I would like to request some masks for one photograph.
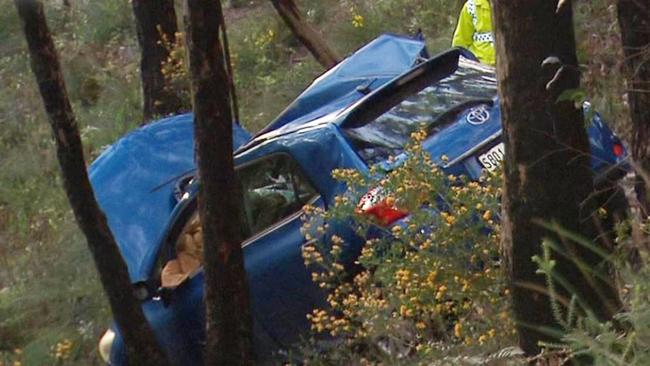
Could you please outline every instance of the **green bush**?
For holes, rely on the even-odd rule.
[[[373,228],[382,227],[382,223],[364,213],[357,204],[367,191],[382,192],[381,204],[411,213],[406,224],[384,227],[385,234],[365,242],[352,279],[340,255],[347,244],[334,235],[330,241],[304,247],[303,256],[307,265],[314,270],[312,277],[319,286],[327,290],[329,308],[314,310],[309,316],[315,336],[325,332],[339,340],[336,347],[324,354],[311,349],[311,362],[329,364],[387,364],[444,363],[459,355],[483,357],[513,343],[513,327],[504,298],[507,294],[498,256],[500,226],[494,219],[499,209],[500,175],[488,175],[476,183],[464,177],[446,176],[420,147],[425,133],[415,133],[414,140],[406,149],[408,158],[394,170],[386,172],[375,166],[367,176],[352,170],[335,171],[334,176],[347,184],[348,191],[337,199],[329,211],[308,207],[308,214],[303,230],[308,240],[327,231],[327,226],[312,227],[313,223],[353,218],[358,234],[363,237]]]
[[[553,302],[554,316],[565,332],[562,339],[563,343],[547,345],[549,352],[559,354],[577,364],[588,364],[600,366],[619,365],[650,365],[650,300],[650,254],[647,247],[628,235],[632,221],[619,224],[617,240],[618,250],[613,254],[606,253],[589,241],[559,230],[566,239],[591,249],[602,259],[604,266],[609,266],[615,269],[618,276],[618,287],[623,301],[622,308],[611,321],[603,322],[596,317],[589,304],[584,304],[580,298],[576,295],[563,299],[558,295],[560,288],[571,293],[570,283],[553,273],[553,261],[550,254],[555,251],[553,242],[548,241],[544,243],[544,255],[534,258],[540,268],[540,272],[546,276]],[[635,223],[638,237],[645,241],[650,234],[650,220],[646,219]],[[592,276],[599,276],[594,271]]]

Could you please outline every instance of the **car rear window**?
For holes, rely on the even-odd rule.
[[[374,120],[361,127],[345,129],[345,134],[351,141],[355,149],[367,164],[374,164],[400,153],[409,139],[412,132],[422,128],[427,128],[432,135],[449,124],[455,119],[442,118],[445,114],[475,100],[492,100],[496,94],[496,81],[493,69],[481,65],[461,58],[458,69],[455,73],[437,82],[427,86],[418,92],[409,96]]]

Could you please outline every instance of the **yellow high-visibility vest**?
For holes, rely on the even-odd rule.
[[[458,20],[458,24],[454,33],[452,44],[455,47],[464,47],[470,51],[482,62],[491,65],[495,65],[495,59],[494,38],[492,30],[491,6],[488,0],[468,0],[463,7]]]

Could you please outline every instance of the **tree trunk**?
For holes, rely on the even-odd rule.
[[[46,23],[42,4],[36,0],[14,0],[22,21],[31,57],[31,63],[50,122],[57,147],[57,154],[63,177],[64,187],[78,223],[86,237],[116,322],[124,338],[130,363],[134,365],[168,365],[166,358],[157,344],[139,303],[134,297],[126,266],[111,233],[104,215],[97,203],[87,175],[80,136],[68,97],[61,69],[52,38]]]
[[[297,5],[294,0],[271,0],[273,5],[286,24],[300,41],[311,53],[322,66],[328,69],[340,62],[340,58],[333,49],[331,49],[317,31],[308,24],[302,17]]]
[[[622,43],[625,60],[629,107],[633,126],[632,144],[631,148],[633,158],[640,166],[646,174],[650,173],[650,26],[650,6],[647,1],[639,0],[617,0],[618,20],[622,38]],[[639,201],[643,210],[644,217],[650,215],[650,197],[647,192],[646,184],[650,184],[639,178],[635,187]]]
[[[178,29],[173,0],[132,0],[132,4],[136,22],[138,39],[141,49],[141,75],[143,91],[143,110],[144,120],[148,121],[156,117],[175,114],[187,109],[178,93],[168,82],[162,72],[161,64],[169,58],[169,51],[163,44],[163,36],[168,41],[174,41]]]
[[[542,255],[541,243],[546,237],[555,240],[569,260],[554,252],[555,273],[571,283],[578,295],[602,319],[609,319],[618,306],[617,295],[611,284],[596,280],[578,270],[575,261],[581,260],[592,269],[599,260],[595,254],[559,235],[540,226],[536,221],[556,224],[570,232],[594,239],[597,233],[592,221],[593,209],[590,197],[593,191],[593,181],[589,155],[589,145],[581,110],[574,107],[573,101],[558,101],[561,92],[579,87],[579,75],[575,50],[571,2],[567,0],[556,13],[557,1],[531,0],[523,7],[510,0],[493,0],[497,57],[497,69],[504,138],[506,149],[502,239],[505,267],[509,274],[513,309],[517,325],[520,346],[529,356],[539,352],[539,341],[559,340],[543,330],[544,326],[559,329],[551,310],[549,298],[545,292],[535,289],[546,289],[546,278],[536,273],[537,267],[531,260],[532,255]],[[559,63],[548,57],[557,57]]]
[[[206,326],[207,341],[205,355],[205,365],[234,365],[251,364],[251,325],[248,294],[241,247],[242,237],[240,230],[241,197],[234,170],[232,139],[231,97],[223,47],[219,36],[222,29],[222,10],[219,0],[186,0],[185,20],[186,32],[186,42],[189,58],[192,89],[192,100],[195,122],[195,137],[199,174],[201,181],[199,196],[199,213],[202,221],[204,237]]]
[[[232,117],[235,122],[239,124],[240,123],[239,108],[234,79],[234,74],[232,66],[229,44],[226,28],[226,24],[224,15],[222,10],[220,19],[221,27],[221,33],[223,44],[224,54],[225,60],[226,70],[228,77],[230,92],[232,112]]]

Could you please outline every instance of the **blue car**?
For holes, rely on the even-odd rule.
[[[301,256],[301,247],[307,243],[300,231],[303,206],[307,204],[326,208],[346,187],[331,177],[332,169],[351,168],[366,173],[373,164],[385,164],[389,156],[398,156],[412,132],[425,126],[428,136],[423,145],[434,161],[451,174],[478,178],[484,170],[496,170],[505,155],[503,144],[494,70],[462,57],[462,50],[453,49],[430,58],[422,39],[383,34],[359,50],[317,79],[269,125],[253,136],[237,124],[233,124],[236,167],[242,193],[246,239],[242,244],[251,297],[255,351],[260,362],[271,362],[308,333],[309,324],[305,315],[314,308],[326,305],[324,293],[314,284]],[[157,121],[127,135],[108,148],[90,167],[90,177],[100,203],[126,262],[135,292],[159,342],[174,365],[203,365],[202,348],[205,342],[203,295],[204,276],[201,265],[202,239],[197,214],[192,115],[186,114]],[[626,151],[621,143],[596,113],[588,129],[596,184],[618,180],[625,172]],[[102,337],[99,348],[103,358],[109,365],[126,365],[126,352],[119,329],[114,325]],[[346,227],[335,227],[336,234],[349,239],[350,257],[358,252],[362,244]]]

